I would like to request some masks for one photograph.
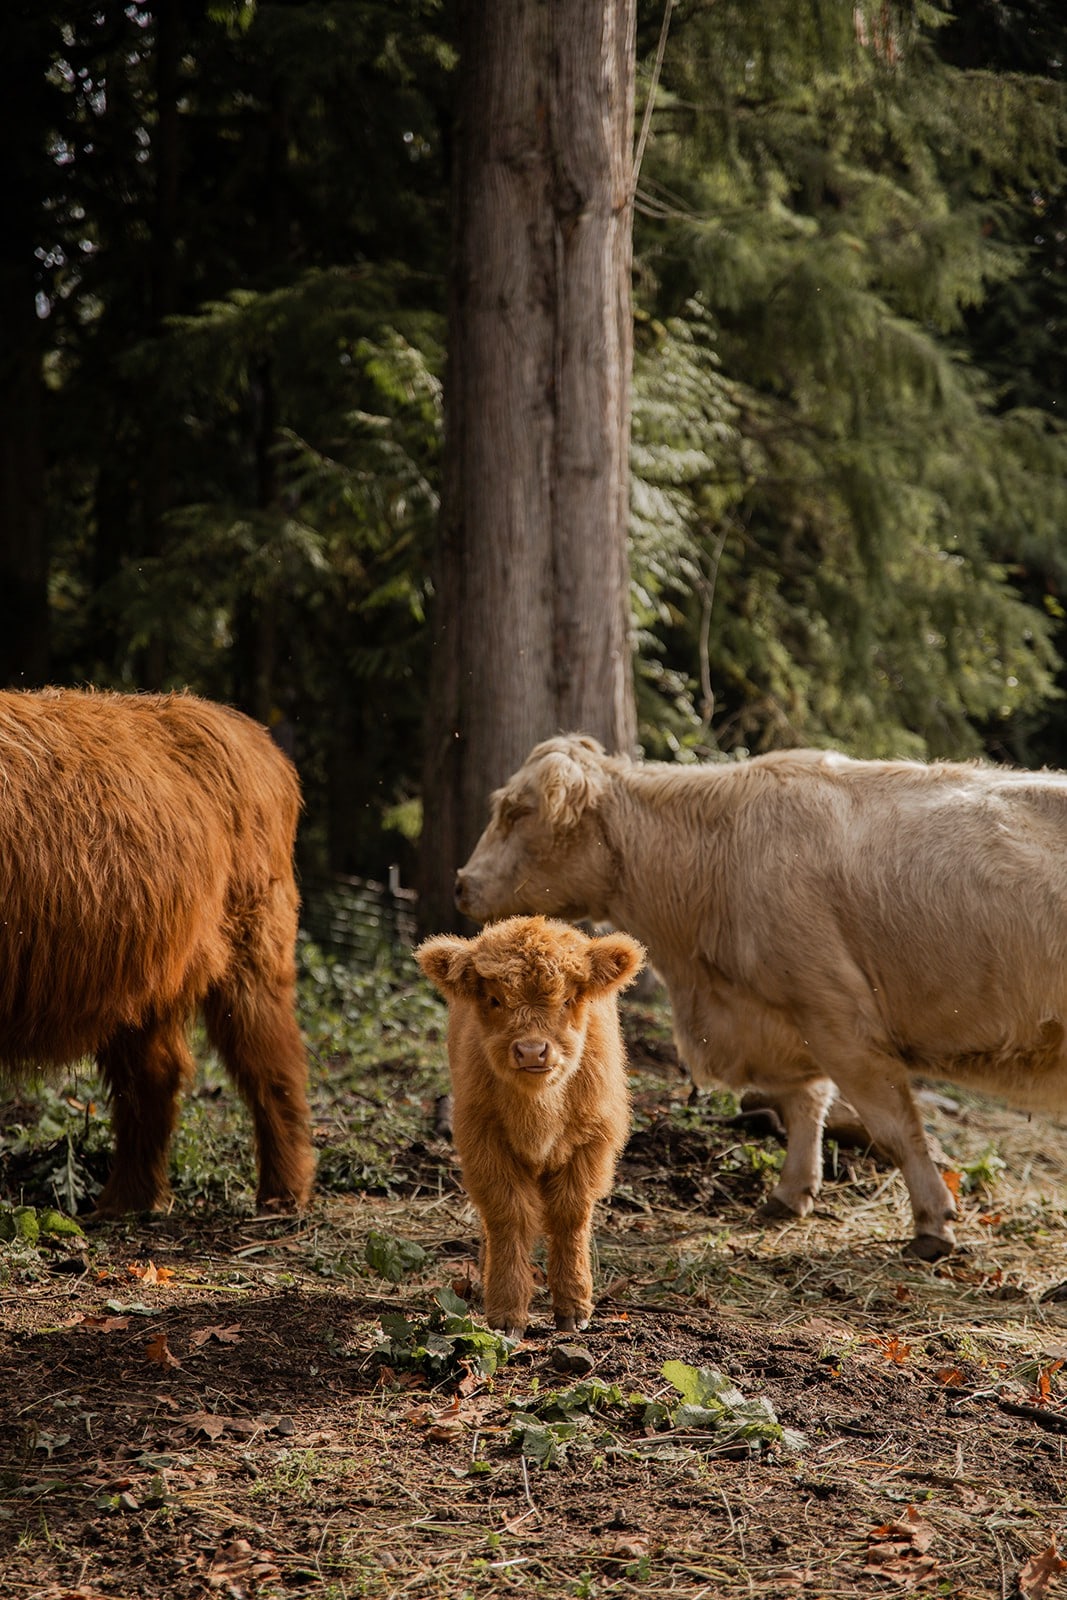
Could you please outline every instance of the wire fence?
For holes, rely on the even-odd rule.
[[[311,940],[323,950],[354,966],[372,966],[401,947],[413,947],[417,938],[416,916],[417,892],[401,886],[397,869],[391,869],[388,883],[342,875],[304,877],[301,882],[301,927]]]

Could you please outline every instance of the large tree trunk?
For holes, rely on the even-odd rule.
[[[441,517],[425,799],[422,893],[425,926],[443,927],[452,921],[451,880],[485,821],[487,797],[538,740],[563,729],[590,732],[612,749],[630,749],[636,738],[626,550],[631,349],[631,182],[635,17],[633,0],[468,0],[463,16],[446,417],[446,470]]]

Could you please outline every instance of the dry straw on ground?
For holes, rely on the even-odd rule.
[[[394,1153],[390,1193],[323,1193],[299,1224],[254,1220],[233,1205],[184,1206],[150,1223],[93,1229],[87,1246],[8,1256],[0,1312],[0,1593],[29,1600],[226,1596],[405,1597],[616,1595],[819,1597],[931,1594],[978,1600],[1067,1595],[1061,1548],[1067,1548],[1067,1302],[1054,1296],[1067,1274],[1067,1168],[1063,1127],[977,1102],[926,1105],[927,1119],[961,1177],[965,1253],[932,1267],[900,1257],[911,1223],[901,1179],[860,1154],[837,1152],[837,1171],[809,1222],[760,1226],[751,1213],[778,1149],[687,1105],[686,1086],[640,1012],[632,1014],[639,1119],[613,1201],[597,1222],[597,1318],[582,1339],[593,1379],[654,1403],[668,1396],[665,1361],[722,1369],[747,1399],[763,1396],[804,1446],[745,1449],[700,1432],[642,1426],[636,1405],[574,1434],[552,1465],[540,1467],[515,1444],[513,1416],[578,1380],[561,1371],[546,1301],[537,1302],[532,1335],[490,1379],[460,1370],[435,1389],[410,1370],[383,1374],[376,1350],[391,1312],[423,1320],[442,1285],[462,1290],[474,1272],[476,1219],[458,1187],[450,1148],[431,1133],[434,1083],[422,1079],[422,1133]],[[424,1265],[396,1286],[372,1275],[363,1258],[370,1230],[424,1247]],[[412,1094],[411,1075],[401,1057],[381,1070],[372,1099]]]

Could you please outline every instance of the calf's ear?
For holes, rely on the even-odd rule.
[[[416,961],[423,972],[447,998],[468,992],[474,975],[470,957],[473,941],[453,935],[438,935],[425,940],[414,952]]]
[[[627,935],[619,933],[601,936],[591,940],[588,955],[589,989],[593,994],[610,992],[628,986],[638,974],[645,962],[646,952],[638,942]]]

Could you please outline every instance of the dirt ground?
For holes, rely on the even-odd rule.
[[[670,1051],[635,1009],[628,1016],[638,1089],[636,1131],[597,1227],[598,1312],[588,1333],[555,1335],[542,1296],[529,1337],[486,1375],[436,1302],[438,1293],[467,1294],[476,1271],[476,1220],[460,1189],[449,1142],[433,1132],[434,1077],[412,1079],[402,1053],[381,1066],[368,1099],[371,1124],[392,1099],[406,1096],[422,1129],[393,1151],[387,1176],[370,1161],[362,1189],[333,1151],[337,1109],[316,1108],[323,1177],[312,1211],[294,1222],[252,1216],[247,1192],[178,1194],[170,1215],[86,1228],[85,1237],[0,1246],[0,1594],[36,1600],[184,1600],[188,1597],[603,1595],[818,1597],[930,1594],[969,1600],[1067,1595],[1067,1285],[1067,1149],[1063,1127],[973,1099],[926,1098],[923,1113],[961,1181],[962,1252],[937,1266],[902,1259],[909,1214],[900,1178],[864,1155],[828,1149],[829,1178],[816,1215],[804,1223],[761,1225],[752,1216],[781,1148],[729,1123],[717,1100],[693,1107]],[[716,1369],[772,1422],[758,1435],[679,1420],[668,1363]],[[15,1142],[0,1169],[0,1199],[46,1205]],[[395,1284],[368,1263],[371,1235],[402,1265]]]

